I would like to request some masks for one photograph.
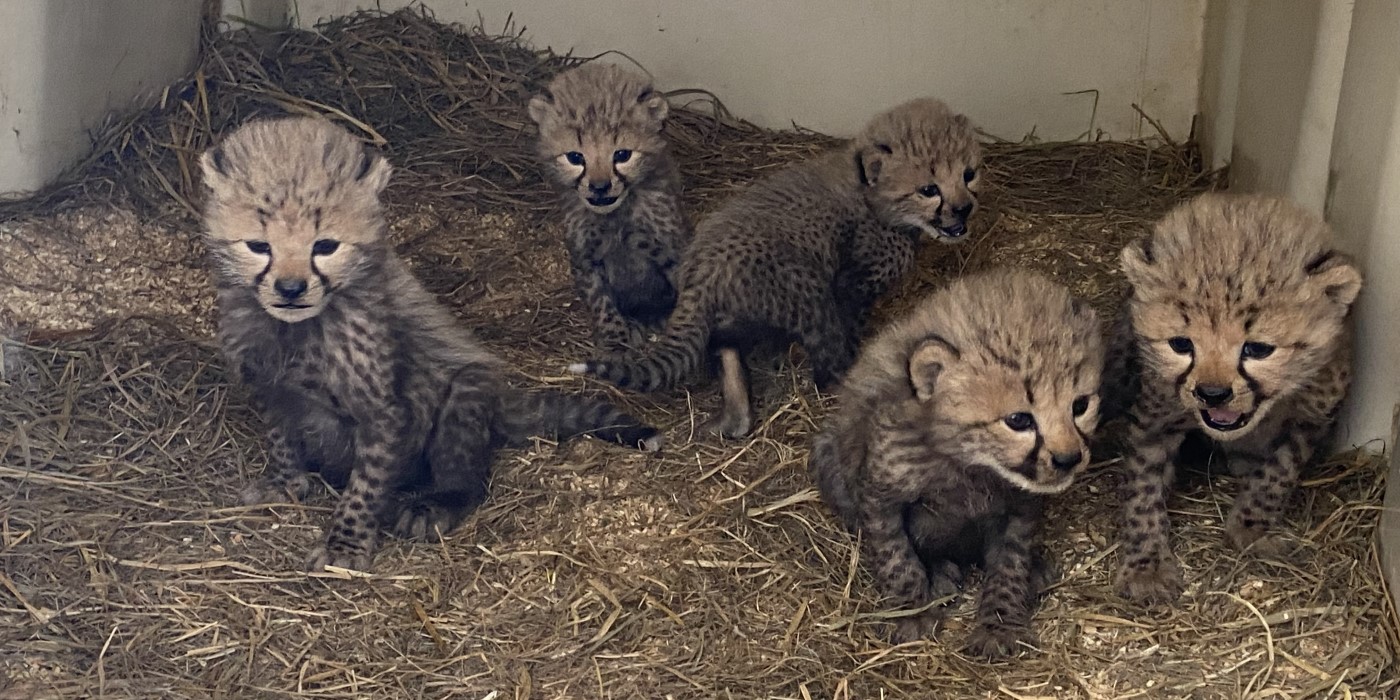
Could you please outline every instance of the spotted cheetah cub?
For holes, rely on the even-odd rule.
[[[318,118],[253,122],[240,128],[200,158],[207,191],[205,227],[217,274],[220,342],[229,364],[252,390],[254,402],[268,423],[269,469],[263,480],[242,494],[246,504],[303,496],[309,484],[304,471],[317,470],[343,491],[323,542],[307,560],[312,571],[330,565],[364,570],[370,564],[381,522],[403,537],[430,538],[450,530],[486,498],[493,449],[538,434],[558,437],[586,433],[649,450],[660,447],[657,432],[605,403],[551,392],[525,392],[506,385],[501,365],[417,282],[391,248],[379,199],[392,171],[386,160],[368,152],[350,133]]]
[[[965,239],[982,182],[980,146],[970,122],[935,99],[915,99],[875,117],[851,143],[825,155],[784,168],[735,195],[701,222],[681,268],[681,295],[661,337],[646,350],[573,365],[570,370],[598,376],[625,388],[648,391],[671,387],[700,366],[710,350],[719,352],[724,408],[717,427],[723,436],[744,436],[754,423],[743,356],[762,340],[799,341],[811,360],[815,382],[821,390],[830,388],[854,362],[860,330],[873,303],[912,268],[918,240],[923,236],[946,242]]]
[[[691,237],[691,227],[681,205],[681,180],[662,133],[669,105],[647,78],[613,65],[591,62],[558,75],[528,106],[529,115],[540,127],[539,152],[560,185],[567,246],[576,288],[591,312],[596,346],[606,353],[641,347],[672,311],[677,297],[676,272],[680,257]]]
[[[823,498],[851,530],[861,533],[861,559],[892,606],[908,609],[931,608],[900,619],[893,636],[899,644],[933,635],[942,614],[938,600],[955,595],[967,566],[980,565],[986,574],[968,650],[981,656],[1008,656],[1036,639],[1028,626],[1033,606],[1051,576],[1037,545],[1044,496],[1065,491],[1089,460],[1086,436],[1096,429],[1103,353],[1100,325],[1093,310],[1048,278],[1023,270],[999,270],[960,279],[932,295],[866,345],[838,395],[839,404],[814,442],[809,465]]]
[[[1359,270],[1333,247],[1330,231],[1321,220],[1287,202],[1267,197],[1208,194],[1176,208],[1157,224],[1149,237],[1124,248],[1121,265],[1132,289],[1106,388],[1135,387],[1131,396],[1114,400],[1128,408],[1125,463],[1128,474],[1122,540],[1123,558],[1118,580],[1121,593],[1131,599],[1160,602],[1176,599],[1184,585],[1169,544],[1167,498],[1174,476],[1174,461],[1188,435],[1207,436],[1223,452],[1233,473],[1241,477],[1241,490],[1229,515],[1225,533],[1232,544],[1245,549],[1269,533],[1296,482],[1300,467],[1325,449],[1350,378],[1349,310],[1363,283]]]

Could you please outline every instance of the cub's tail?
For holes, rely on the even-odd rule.
[[[688,289],[682,293],[662,336],[642,350],[599,360],[591,360],[570,365],[568,369],[571,373],[596,376],[625,389],[647,392],[670,388],[698,369],[703,363],[710,336],[710,313],[703,294],[698,289]]]
[[[518,444],[536,436],[560,440],[579,435],[587,435],[647,452],[658,452],[664,444],[664,438],[657,429],[642,422],[604,399],[545,389],[537,389],[513,393],[507,396],[500,415],[502,430],[508,442]]]

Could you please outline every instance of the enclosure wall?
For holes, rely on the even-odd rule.
[[[191,0],[6,0],[0,3],[0,43],[5,57],[0,63],[0,167],[0,193],[29,191],[46,183],[91,149],[87,131],[98,125],[109,112],[127,107],[136,97],[153,93],[194,68],[198,44],[201,3]]]
[[[1239,45],[1237,85],[1223,85],[1222,95],[1235,88],[1233,116],[1222,110],[1204,115],[1206,123],[1217,125],[1229,118],[1229,136],[1211,141],[1230,144],[1232,189],[1284,194],[1323,214],[1338,231],[1343,247],[1358,258],[1368,275],[1357,309],[1356,381],[1343,420],[1341,443],[1390,450],[1393,463],[1396,440],[1395,417],[1400,410],[1400,375],[1394,360],[1400,345],[1400,235],[1400,41],[1400,4],[1389,0],[1301,0],[1271,1],[1212,0],[1206,36],[1223,35],[1220,45]],[[1392,583],[1400,579],[1400,470],[1392,466],[1381,541]],[[1206,76],[1230,74],[1230,52],[1207,50]],[[1242,22],[1228,19],[1242,12]]]
[[[1045,139],[1072,139],[1100,128],[1115,140],[1153,133],[1132,108],[1135,102],[1177,138],[1187,136],[1198,97],[1204,0],[1099,0],[1073,3],[1050,0],[865,0],[681,1],[673,0],[595,0],[585,3],[562,0],[428,0],[424,3],[442,20],[474,25],[480,20],[489,31],[503,31],[509,16],[534,44],[586,56],[609,50],[623,51],[647,68],[664,88],[697,87],[714,91],[736,115],[770,127],[799,125],[838,135],[851,133],[872,113],[908,97],[929,94],[944,98],[991,133],[1015,140],[1031,132]],[[402,8],[408,0],[295,0],[290,6],[301,27],[363,7]],[[249,0],[226,0],[227,7]]]

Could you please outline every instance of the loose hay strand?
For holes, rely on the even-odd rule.
[[[300,555],[318,536],[330,496],[266,510],[226,507],[265,463],[259,423],[228,379],[208,337],[208,284],[198,267],[196,155],[233,126],[257,115],[315,112],[339,120],[387,151],[399,170],[389,194],[392,234],[421,277],[524,374],[553,385],[586,388],[579,379],[558,377],[559,360],[588,348],[586,319],[576,312],[546,186],[534,161],[523,103],[546,79],[579,59],[531,50],[512,26],[501,37],[442,25],[422,10],[352,15],[308,31],[206,33],[200,69],[149,110],[115,118],[94,136],[94,155],[33,199],[0,204],[1,244],[38,251],[79,249],[91,229],[138,247],[179,240],[167,267],[129,266],[148,276],[136,292],[109,294],[56,328],[58,314],[29,313],[30,345],[5,345],[23,360],[0,380],[0,573],[0,688],[19,697],[234,697],[295,694],[313,697],[773,698],[1198,697],[1394,697],[1397,626],[1373,546],[1386,468],[1364,454],[1342,455],[1312,471],[1288,515],[1298,553],[1282,561],[1240,560],[1222,544],[1220,521],[1231,487],[1190,485],[1173,502],[1175,544],[1193,585],[1178,608],[1146,613],[1112,595],[1116,469],[1096,469],[1053,509],[1047,541],[1068,578],[1052,590],[1034,619],[1043,652],[989,666],[960,656],[977,588],[973,582],[938,642],[891,646],[881,639],[887,615],[857,564],[858,544],[821,506],[805,473],[806,447],[825,410],[801,367],[778,361],[754,364],[760,427],[748,441],[721,442],[690,426],[720,407],[713,386],[671,396],[610,395],[669,431],[672,447],[659,456],[638,455],[583,441],[503,453],[489,504],[441,546],[385,545],[369,575],[301,575]],[[1109,313],[1122,295],[1116,252],[1176,201],[1217,185],[1189,142],[989,143],[990,191],[977,244],[925,250],[916,277],[879,310],[886,317],[956,274],[1005,263],[1044,269]],[[732,118],[713,94],[681,88],[668,132],[687,177],[689,203],[700,213],[737,185],[835,142],[804,130],[766,131]],[[107,260],[31,275],[6,264],[5,274],[70,290],[107,280]],[[144,298],[168,296],[183,300],[151,318],[127,318]],[[130,209],[140,216],[110,219],[86,213]]]

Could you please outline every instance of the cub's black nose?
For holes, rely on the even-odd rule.
[[[275,290],[283,297],[289,300],[293,300],[304,294],[308,287],[307,279],[301,278],[296,278],[294,279],[276,279],[273,285]]]
[[[1079,465],[1083,459],[1083,455],[1081,451],[1074,451],[1076,452],[1061,454],[1052,454],[1051,462],[1055,468],[1063,471],[1067,471]]]
[[[1212,407],[1221,405],[1229,400],[1233,395],[1233,391],[1229,386],[1199,385],[1195,388],[1194,394],[1207,405]]]

